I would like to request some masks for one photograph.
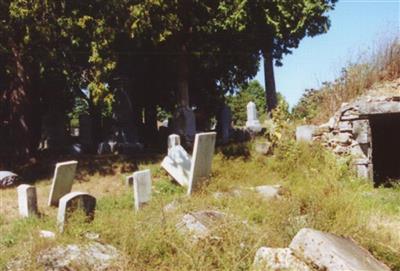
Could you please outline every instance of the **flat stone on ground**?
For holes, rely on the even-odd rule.
[[[254,270],[273,271],[287,270],[306,271],[311,271],[312,269],[306,264],[294,255],[293,251],[289,248],[274,248],[262,247],[257,250],[255,257],[253,267],[254,265]]]
[[[280,197],[282,193],[282,186],[280,185],[264,185],[260,186],[254,187],[254,190],[265,199],[269,200],[272,199],[276,199]]]
[[[85,245],[79,245],[75,244],[63,245],[55,247],[42,251],[37,258],[37,262],[45,267],[45,270],[119,270],[111,265],[117,260],[120,255],[116,248],[110,245],[97,242],[91,242]]]
[[[304,261],[311,264],[321,270],[332,271],[352,270],[357,271],[364,270],[389,271],[390,269],[384,264],[375,259],[368,251],[357,244],[351,239],[338,236],[334,234],[319,231],[307,228],[302,228],[293,239],[289,247],[292,249],[296,256],[300,258]]]

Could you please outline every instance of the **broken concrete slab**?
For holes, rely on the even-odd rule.
[[[307,228],[303,228],[295,236],[289,246],[294,251],[295,255],[304,261],[311,264],[321,270],[332,271],[352,270],[356,271],[363,270],[390,271],[389,267],[375,259],[367,250],[361,247],[353,240],[349,238],[345,238],[331,233],[327,233]]]
[[[218,211],[210,210],[206,210],[204,211],[192,212],[184,215],[181,220],[176,226],[177,230],[183,234],[186,235],[195,243],[200,240],[208,238],[215,239],[220,239],[220,237],[212,236],[212,231],[216,228],[220,226],[223,221],[226,217],[226,214]]]

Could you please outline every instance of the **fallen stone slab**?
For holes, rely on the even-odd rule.
[[[211,210],[202,211],[194,212],[186,214],[182,217],[180,222],[176,226],[177,230],[181,233],[188,236],[195,243],[200,240],[208,238],[213,239],[220,239],[220,237],[212,236],[212,232],[215,228],[219,227],[226,217],[226,214],[218,211]]]
[[[59,246],[44,250],[39,255],[37,259],[38,264],[44,266],[46,270],[113,270],[117,270],[112,264],[121,256],[116,248],[108,244],[104,244],[97,242],[90,242],[89,244],[83,245],[72,244]]]
[[[331,233],[327,233],[307,228],[302,228],[296,235],[289,246],[294,251],[295,255],[304,261],[311,264],[321,270],[332,271],[352,270],[357,271],[363,270],[390,271],[389,267],[375,259],[367,250],[361,247],[353,240],[349,238],[345,238]]]
[[[257,250],[254,261],[253,265],[254,269],[259,271],[263,270],[268,271],[292,270],[301,271],[310,271],[312,270],[309,266],[294,255],[293,251],[289,248],[274,248],[262,247]]]
[[[19,180],[18,175],[12,172],[8,171],[0,171],[0,188],[5,188],[14,186],[18,184],[19,182]]]
[[[280,198],[283,192],[282,186],[280,185],[261,185],[263,186],[258,186],[253,188],[254,192],[255,191],[265,199],[269,200],[272,199],[276,199]]]

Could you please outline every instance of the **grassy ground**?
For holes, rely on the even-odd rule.
[[[78,217],[71,220],[66,232],[52,240],[38,238],[38,230],[51,230],[56,232],[55,221],[56,209],[45,207],[50,184],[49,179],[37,182],[39,207],[44,216],[40,219],[17,219],[17,197],[15,189],[1,190],[0,243],[0,267],[4,268],[5,264],[13,258],[23,258],[27,265],[27,270],[37,270],[35,258],[42,249],[62,243],[78,243],[85,242],[84,232],[99,232],[101,242],[112,244],[122,252],[124,258],[115,265],[124,270],[250,270],[257,249],[261,246],[286,247],[300,228],[309,227],[351,237],[396,271],[400,269],[400,187],[375,189],[371,183],[356,178],[349,168],[349,160],[343,158],[339,160],[319,146],[302,144],[289,141],[278,146],[273,155],[268,157],[254,154],[251,144],[232,145],[219,150],[214,160],[212,177],[208,185],[199,193],[187,199],[184,189],[171,182],[159,165],[160,161],[139,163],[139,168],[150,168],[153,176],[153,201],[138,214],[133,211],[133,193],[124,183],[126,164],[116,161],[106,166],[113,169],[110,175],[93,171],[88,175],[82,166],[80,174],[85,176],[84,181],[74,183],[73,191],[86,191],[97,197],[98,203],[95,219],[91,224],[82,223]],[[222,241],[203,241],[192,247],[174,228],[183,212],[211,209],[231,214],[234,219],[227,219],[217,231]],[[215,199],[212,194],[217,191],[228,191],[234,188],[255,186],[265,184],[281,184],[285,189],[282,200],[265,201],[250,192],[238,197]],[[180,207],[172,213],[164,213],[163,206],[180,197]]]

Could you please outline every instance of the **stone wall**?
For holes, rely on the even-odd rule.
[[[313,133],[313,140],[319,141],[325,146],[329,148],[335,153],[341,155],[349,154],[354,156],[354,167],[356,168],[358,176],[370,179],[373,179],[372,146],[372,137],[369,117],[380,114],[400,113],[400,83],[398,95],[384,96],[362,96],[350,103],[344,103],[331,119],[326,123],[316,128]]]

